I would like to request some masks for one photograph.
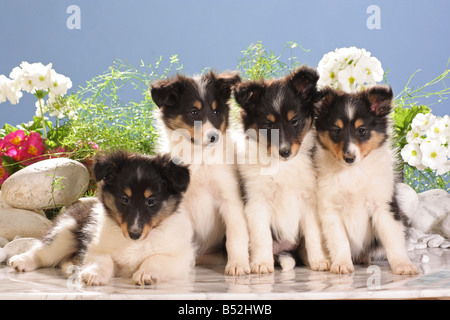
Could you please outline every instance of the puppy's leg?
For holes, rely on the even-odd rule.
[[[318,207],[320,214],[324,237],[330,254],[331,262],[330,272],[333,273],[342,274],[349,273],[354,271],[354,267],[352,262],[350,246],[346,231],[338,212],[328,206],[322,204]]]
[[[316,213],[316,205],[307,201],[303,211],[303,216],[300,222],[301,228],[305,238],[305,244],[307,256],[307,261],[309,265],[312,270],[322,271],[326,271],[330,270],[330,261],[325,253],[322,232],[319,219]]]
[[[88,251],[84,258],[82,269],[80,273],[80,278],[82,282],[89,286],[106,285],[113,276],[114,274],[114,263],[110,255],[106,254],[89,253]]]
[[[186,279],[192,269],[191,259],[182,256],[183,252],[175,255],[157,254],[147,257],[142,263],[137,271],[132,276],[133,283],[139,285],[149,285],[168,281],[176,279]]]
[[[14,256],[9,259],[9,263],[16,271],[25,272],[34,270],[38,268],[47,267],[54,267],[61,261],[69,257],[76,252],[76,241],[72,230],[76,227],[76,221],[72,218],[68,217],[62,219],[56,224],[42,240],[36,240],[36,244],[27,252]]]
[[[372,215],[372,219],[376,232],[378,235],[384,248],[393,273],[396,274],[417,274],[418,272],[416,266],[412,264],[407,254],[404,233],[404,228],[401,222],[394,219],[393,214],[386,210],[380,209]]]
[[[271,229],[271,221],[269,207],[263,199],[254,198],[250,199],[245,208],[246,217],[247,217],[250,240],[250,267],[252,273],[270,273],[274,272],[273,243]]]
[[[246,218],[244,211],[244,206],[236,176],[227,166],[227,171],[222,171],[222,178],[230,183],[225,184],[221,183],[218,184],[221,194],[221,202],[219,210],[225,224],[227,259],[227,264],[225,268],[225,274],[230,275],[241,275],[250,273],[249,258],[249,237]]]

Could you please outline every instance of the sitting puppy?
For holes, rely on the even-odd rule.
[[[194,251],[191,243],[192,233],[188,217],[179,210],[179,205],[188,186],[190,175],[187,167],[174,164],[168,155],[160,155],[153,157],[123,152],[116,152],[99,158],[94,165],[95,178],[98,182],[97,198],[81,200],[66,208],[46,235],[29,251],[12,257],[9,262],[17,271],[30,271],[41,267],[66,266],[71,263],[76,263],[81,267],[80,280],[88,285],[106,285],[113,276],[132,277],[134,284],[145,285],[187,276],[194,262]]]
[[[332,264],[330,272],[335,273],[348,273],[354,271],[353,262],[369,262],[378,248],[383,247],[393,272],[397,274],[414,274],[418,271],[408,258],[405,243],[404,217],[397,202],[395,194],[395,155],[391,148],[390,133],[390,123],[391,102],[393,95],[391,88],[387,86],[375,86],[360,92],[349,94],[328,88],[323,90],[323,97],[317,105],[316,113],[317,151],[315,157],[318,174],[318,189],[317,194],[319,214]]]

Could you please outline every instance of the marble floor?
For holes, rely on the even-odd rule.
[[[223,275],[224,267],[220,265],[203,267],[197,266],[192,273],[191,280],[184,282],[168,283],[142,287],[132,285],[128,279],[114,278],[107,287],[85,287],[79,284],[73,274],[64,275],[60,269],[42,269],[26,273],[18,273],[4,264],[0,265],[0,299],[140,299],[177,300],[246,300],[343,299],[450,299],[450,249],[427,249],[409,252],[411,260],[418,266],[420,274],[416,276],[400,276],[392,274],[386,261],[377,262],[371,266],[356,266],[354,273],[349,275],[335,275],[328,272],[315,272],[303,267],[297,267],[291,272],[281,272],[279,268],[272,275],[251,275],[236,277]],[[421,262],[424,255],[430,258],[428,262]]]

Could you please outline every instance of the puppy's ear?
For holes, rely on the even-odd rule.
[[[94,174],[96,182],[104,180],[107,182],[112,180],[120,170],[125,162],[127,161],[130,155],[124,151],[119,151],[106,155],[100,155],[96,160],[94,164]]]
[[[175,193],[181,193],[186,191],[188,187],[190,180],[190,172],[187,166],[182,165],[176,163],[182,162],[177,159],[171,159],[169,155],[162,155],[157,157],[161,168],[161,172],[164,178],[168,181],[170,189]]]
[[[289,75],[286,77],[287,82],[302,99],[308,101],[314,100],[316,96],[316,87],[319,76],[316,70],[306,65],[302,65]]]
[[[329,87],[326,87],[317,92],[317,98],[315,99],[319,100],[314,104],[314,112],[317,117],[323,116],[327,114],[335,102],[335,101],[337,97],[337,92],[333,89]]]
[[[241,82],[241,78],[238,72],[234,71],[235,72],[225,72],[215,76],[215,85],[219,92],[221,96],[224,100],[228,100],[231,96],[232,90],[237,84]]]
[[[390,114],[393,96],[393,92],[390,86],[386,85],[376,85],[371,87],[365,91],[365,95],[370,104],[370,111],[376,114],[376,116],[383,117]]]
[[[150,89],[152,98],[156,105],[160,108],[164,106],[171,106],[175,104],[178,100],[183,91],[186,83],[186,77],[179,75],[172,79],[160,80],[150,85]]]
[[[254,111],[257,107],[260,102],[265,90],[265,85],[262,81],[260,82],[251,81],[247,82],[240,83],[235,87],[233,91],[235,99],[241,108],[248,112]]]

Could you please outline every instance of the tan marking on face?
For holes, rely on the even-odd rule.
[[[295,112],[291,110],[291,111],[288,112],[287,116],[287,120],[290,121],[294,118],[296,114]]]
[[[335,125],[341,129],[342,129],[344,128],[344,124],[342,120],[340,119],[338,119],[335,123]]]
[[[275,122],[276,120],[275,115],[271,114],[269,114],[268,116],[267,114],[267,119],[272,122]]]
[[[193,102],[194,107],[195,107],[200,110],[201,108],[202,110],[202,106],[203,106],[201,102],[202,101],[197,100]]]
[[[364,125],[364,123],[362,119],[357,119],[355,122],[354,126],[356,127],[354,128],[358,128],[363,125]]]
[[[370,154],[371,151],[376,149],[379,148],[386,138],[386,134],[377,132],[372,130],[370,140],[361,143],[359,142],[355,142],[360,151],[361,157],[361,159],[363,159]]]
[[[178,115],[178,116],[174,118],[170,118],[166,120],[165,119],[166,124],[170,129],[175,130],[179,129],[183,129],[188,131],[191,138],[194,138],[194,126],[188,125],[184,120],[182,115]]]
[[[216,110],[217,106],[217,105],[216,101],[213,101],[211,106],[212,110]]]
[[[132,192],[130,188],[126,188],[125,187],[124,192],[128,197],[131,197],[132,196]]]
[[[153,194],[151,190],[150,189],[146,189],[144,193],[144,197],[147,198],[148,198]]]
[[[318,135],[320,141],[323,146],[328,150],[339,160],[343,160],[343,142],[335,144],[330,137],[329,133],[325,131],[326,132],[320,132]]]

